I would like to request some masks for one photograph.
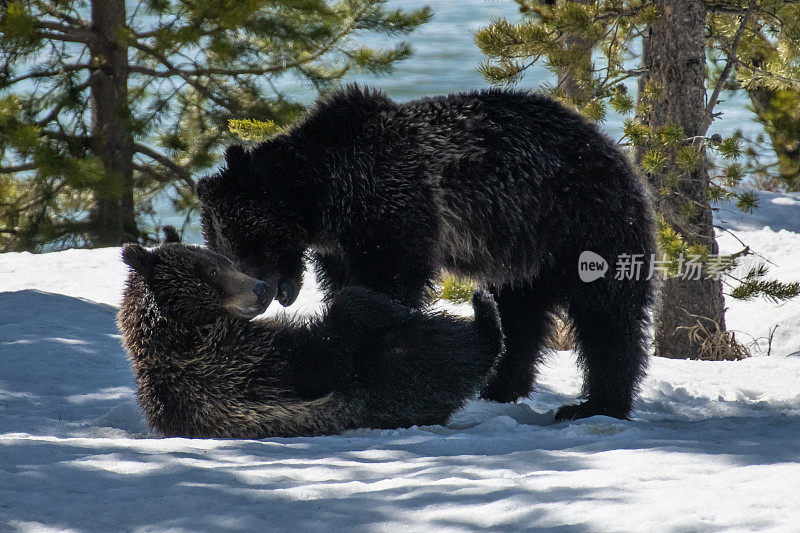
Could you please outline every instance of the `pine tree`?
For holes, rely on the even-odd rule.
[[[757,120],[764,128],[768,141],[759,136],[748,140],[753,157],[749,158],[748,171],[756,175],[760,183],[795,191],[800,190],[800,77],[797,29],[800,25],[800,9],[795,2],[765,2],[757,5],[762,12],[772,16],[763,18],[760,27],[754,24],[740,34],[733,59],[738,76],[728,78],[726,87],[734,91],[746,92]],[[711,57],[716,63],[724,65],[728,56],[713,52],[731,49],[736,35],[732,30],[737,12],[721,11],[708,16],[708,35],[712,52]],[[774,160],[766,161],[760,156],[770,150],[774,153]]]
[[[707,137],[708,128],[716,117],[715,107],[724,88],[752,91],[762,88],[786,90],[799,84],[800,33],[796,31],[800,17],[797,3],[782,0],[741,1],[733,0],[598,0],[591,2],[516,0],[524,17],[518,23],[497,20],[476,34],[476,42],[488,59],[480,68],[488,82],[500,84],[516,84],[531,65],[541,62],[558,77],[558,85],[545,85],[542,90],[583,112],[588,118],[602,122],[609,106],[627,117],[621,144],[632,149],[635,161],[655,191],[660,249],[674,262],[668,269],[675,275],[683,256],[729,273],[750,248],[728,257],[718,257],[712,217],[712,203],[730,199],[745,211],[756,207],[757,195],[739,190],[748,169],[741,162],[744,141],[741,135]],[[699,330],[725,334],[723,284],[712,279],[689,281],[673,276],[665,281],[663,305],[656,318],[656,352],[670,357],[700,357],[702,340]],[[759,295],[781,300],[799,294],[799,287],[763,278],[767,271],[755,269],[743,279],[728,278],[732,297],[749,298]],[[634,100],[622,82],[632,78],[638,80],[638,93]],[[764,32],[775,37],[766,40],[775,49],[760,56],[754,53],[758,46],[765,47]],[[641,68],[629,67],[638,58],[634,46],[639,38],[642,43]],[[714,58],[719,68],[706,70],[706,52]],[[564,71],[579,90],[565,90]],[[579,46],[563,46],[567,35]],[[587,46],[595,55],[586,61]],[[713,88],[707,96],[706,85]]]
[[[206,0],[198,3],[192,0],[5,0],[0,8],[0,250],[39,250],[47,246],[106,246],[147,237],[140,223],[159,195],[167,195],[178,209],[191,210],[195,203],[193,173],[213,164],[215,148],[232,138],[227,128],[228,118],[259,119],[281,126],[291,123],[302,111],[304,106],[279,89],[281,76],[294,75],[322,92],[349,72],[385,74],[412,52],[406,43],[382,50],[360,45],[355,37],[366,32],[391,35],[409,33],[431,17],[430,9],[386,9],[384,0]]]
[[[761,134],[750,140],[751,146],[748,153],[752,155],[749,162],[750,169],[757,177],[762,188],[776,190],[782,187],[790,191],[800,191],[800,89],[772,89],[765,87],[758,87],[748,91],[752,107],[768,138],[768,143]],[[769,148],[775,153],[775,161],[765,161],[759,156]]]

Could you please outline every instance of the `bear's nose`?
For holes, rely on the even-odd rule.
[[[254,286],[253,291],[256,295],[258,297],[259,303],[263,304],[269,297],[267,289],[267,283],[259,280]]]

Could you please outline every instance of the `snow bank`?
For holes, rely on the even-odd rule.
[[[561,531],[796,530],[800,501],[800,301],[777,306],[764,302],[729,302],[728,326],[752,337],[764,336],[776,325],[771,354],[735,363],[653,359],[632,422],[600,417],[569,423],[553,424],[554,409],[577,395],[580,381],[573,352],[556,352],[543,368],[536,393],[523,403],[508,406],[474,400],[447,425],[388,431],[360,430],[329,437],[246,441],[163,439],[149,433],[136,404],[132,377],[114,322],[125,272],[117,249],[67,251],[42,255],[0,253],[0,451],[0,531],[139,531],[380,530],[557,529]],[[771,215],[725,221],[752,248],[775,262],[772,272],[783,280],[800,279],[800,223],[795,195],[765,195]],[[304,313],[319,309],[319,295],[310,275],[294,309]],[[741,246],[732,236],[720,237],[722,251],[734,251]]]
[[[768,260],[769,276],[785,282],[800,281],[800,193],[781,193],[759,192],[759,210],[750,214],[743,214],[730,205],[723,205],[716,215],[716,222],[731,232],[717,231],[720,253],[732,253],[743,249],[742,240],[756,254],[747,258],[757,261]],[[773,355],[800,355],[800,297],[786,303],[777,305],[763,299],[746,302],[728,301],[727,327],[741,333],[736,336],[746,342],[757,340],[757,347],[763,355],[769,351]],[[774,331],[771,348],[767,339]],[[743,270],[752,264],[744,261]]]

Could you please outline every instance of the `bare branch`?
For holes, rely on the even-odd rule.
[[[31,162],[30,163],[17,165],[12,166],[0,167],[0,174],[11,174],[24,171],[33,170],[39,166]]]
[[[58,41],[91,44],[97,41],[97,35],[90,28],[75,27],[55,22],[43,21],[36,21],[36,26],[39,30],[39,36]]]
[[[88,135],[72,135],[57,131],[42,130],[41,134],[51,139],[60,141],[78,143],[88,146],[92,141],[92,137]]]
[[[94,43],[95,39],[86,35],[81,35],[75,32],[63,33],[57,33],[49,31],[39,31],[38,36],[45,39],[65,42],[69,42],[88,45]]]

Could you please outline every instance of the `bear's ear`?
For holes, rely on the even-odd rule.
[[[163,227],[164,238],[162,240],[162,244],[171,243],[181,243],[181,237],[177,230],[174,226],[168,225]]]
[[[238,144],[234,144],[229,146],[226,150],[225,155],[226,163],[228,170],[229,170],[236,175],[242,174],[247,169],[248,163],[248,155],[243,146]]]
[[[129,243],[124,245],[122,252],[122,260],[131,268],[148,279],[152,271],[155,263],[155,255],[140,245],[135,243]]]
[[[213,177],[203,177],[197,182],[196,187],[196,192],[199,198],[202,203],[207,203],[211,192],[212,184]]]

